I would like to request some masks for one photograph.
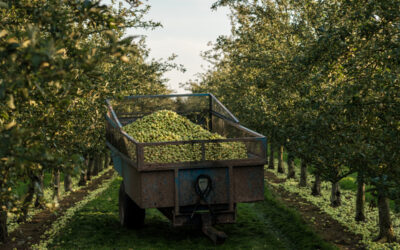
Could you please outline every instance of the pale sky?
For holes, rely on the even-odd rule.
[[[135,34],[147,35],[147,46],[151,49],[150,56],[154,58],[167,58],[173,53],[179,56],[174,60],[177,64],[183,64],[187,71],[184,74],[178,71],[168,72],[165,76],[170,79],[168,83],[169,87],[179,93],[185,93],[184,89],[179,88],[179,83],[195,78],[195,73],[204,72],[202,65],[207,68],[207,62],[202,59],[200,55],[201,51],[209,50],[208,41],[214,42],[219,35],[230,35],[230,23],[228,15],[229,12],[227,8],[220,8],[216,11],[209,9],[216,0],[150,0],[146,2],[152,7],[146,18],[163,23],[163,27],[152,31],[146,31],[134,30]]]

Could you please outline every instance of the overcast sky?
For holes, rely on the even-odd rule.
[[[164,27],[151,31],[140,31],[136,30],[132,32],[143,34],[147,36],[147,45],[151,50],[150,56],[156,58],[167,58],[173,53],[177,55],[176,63],[183,64],[187,71],[183,73],[176,71],[170,72],[166,75],[170,80],[168,85],[178,93],[182,93],[185,91],[179,88],[179,83],[195,78],[195,74],[203,71],[201,65],[206,66],[206,62],[201,58],[200,53],[208,49],[207,43],[210,41],[214,42],[219,35],[230,35],[230,23],[227,8],[220,8],[216,11],[209,9],[216,0],[150,0],[146,2],[152,6],[147,18],[152,20],[161,22]]]

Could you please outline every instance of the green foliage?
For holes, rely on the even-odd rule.
[[[0,209],[10,212],[19,212],[20,198],[13,190],[21,181],[29,183],[44,170],[49,171],[60,169],[66,173],[74,174],[77,166],[84,167],[83,156],[105,150],[104,140],[105,120],[104,98],[129,94],[162,93],[168,92],[161,74],[177,66],[169,60],[153,61],[147,60],[148,53],[143,40],[134,41],[134,37],[124,37],[125,29],[138,27],[151,28],[160,25],[151,21],[142,21],[149,8],[135,1],[126,0],[127,5],[121,5],[116,9],[97,0],[90,1],[84,0],[71,1],[67,0],[32,0],[12,1],[1,1],[0,10],[0,168]]]
[[[394,186],[399,186],[400,173],[396,163],[400,161],[399,146],[400,128],[398,122],[400,115],[400,87],[398,77],[400,73],[399,53],[400,1],[343,1],[339,0],[323,1],[268,0],[264,1],[248,1],[220,0],[213,7],[228,6],[232,12],[232,36],[219,37],[211,50],[204,53],[204,57],[213,64],[209,71],[203,74],[198,81],[189,83],[194,92],[211,91],[228,106],[244,124],[267,135],[272,143],[285,146],[288,151],[310,164],[325,179],[334,183],[355,172],[363,172],[367,183],[372,184],[386,195],[391,195]]]
[[[124,130],[138,142],[157,142],[180,141],[203,140],[227,139],[216,133],[211,132],[172,111],[166,110],[160,110],[139,119],[123,127]],[[188,161],[200,161],[202,158],[202,153],[201,144],[197,143],[189,143],[191,144],[175,145],[149,146],[144,147],[145,162],[166,163]],[[245,144],[240,142],[205,143],[205,160],[218,160],[241,159],[247,158],[247,150]]]

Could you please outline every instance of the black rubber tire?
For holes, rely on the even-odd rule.
[[[126,193],[124,187],[124,183],[122,182],[120,186],[119,193],[119,214],[120,222],[123,227],[126,227],[131,229],[135,228],[140,228],[144,226],[145,214],[145,209],[140,208]]]

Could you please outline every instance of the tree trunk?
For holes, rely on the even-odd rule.
[[[336,207],[341,206],[341,196],[339,183],[338,181],[336,182],[332,182],[331,195],[330,199],[332,208],[333,207]]]
[[[288,168],[287,179],[292,179],[290,178],[294,179],[295,177],[295,169],[294,156],[293,154],[289,152],[288,155],[288,161],[287,159]]]
[[[7,207],[6,209],[7,202],[7,198],[3,199],[0,199],[0,243],[2,243],[6,242],[6,241],[8,237],[7,218]],[[0,178],[0,190],[1,188],[5,188],[7,187],[3,180],[6,179],[7,176],[2,177],[4,178]],[[5,167],[2,165],[0,165],[0,167]],[[4,195],[4,193],[1,193],[1,195]]]
[[[109,168],[108,167],[110,164],[110,156],[108,152],[106,152],[105,155],[104,164],[103,169]]]
[[[5,242],[8,236],[7,223],[7,211],[2,210],[1,206],[0,208],[0,242]]]
[[[80,170],[81,168],[80,180],[79,178],[78,186],[85,186],[87,183],[87,170],[89,167],[89,155],[86,155],[85,157],[85,161],[84,168],[81,167]]]
[[[43,194],[44,187],[44,173],[42,169],[41,171],[37,177],[37,179],[35,185],[35,190],[36,198],[34,206],[35,206],[36,208],[44,206],[43,205],[44,192]]]
[[[278,158],[278,173],[284,173],[283,160],[283,154],[284,150],[283,146],[280,146],[280,148]]]
[[[69,173],[65,173],[64,176],[64,188],[65,192],[69,192],[72,191],[72,186],[71,175]]]
[[[35,191],[35,186],[34,188],[35,182],[35,178],[31,178],[31,182],[29,184],[27,193],[23,201],[21,209],[21,213],[17,221],[20,222],[25,222],[27,217],[28,211],[33,199]]]
[[[53,171],[53,200],[54,204],[58,204],[58,203],[60,199],[60,171],[55,169]]]
[[[92,171],[92,176],[97,176],[99,172],[101,161],[101,155],[99,154],[95,154],[94,156],[93,165],[93,169],[92,167],[93,173]]]
[[[378,238],[375,240],[383,243],[384,242],[394,242],[396,239],[394,235],[393,227],[392,224],[390,216],[390,212],[389,201],[384,192],[380,191],[378,191],[378,198],[379,220],[379,226],[380,232]]]
[[[315,174],[315,179],[312,189],[312,195],[315,196],[320,196],[321,194],[321,183],[320,174],[318,173]]]
[[[91,156],[90,156],[88,164],[86,179],[88,181],[90,181],[93,173],[94,163],[94,158]]]
[[[301,187],[306,187],[307,185],[307,164],[304,159],[303,161],[302,159],[301,164],[300,180],[299,185]]]
[[[268,169],[274,169],[274,147],[273,143],[270,143],[270,149],[269,156]]]
[[[87,181],[86,176],[86,171],[85,169],[81,169],[80,180],[79,178],[78,186],[85,186]]]
[[[98,171],[101,172],[104,168],[105,155],[106,154],[103,153],[99,154],[99,158],[100,158],[99,162]]]
[[[363,173],[360,171],[359,170],[357,177],[357,187],[356,206],[356,211],[355,220],[358,221],[365,221],[366,218],[364,213],[365,201],[365,186]]]

